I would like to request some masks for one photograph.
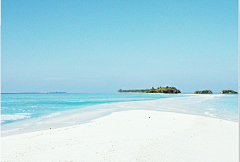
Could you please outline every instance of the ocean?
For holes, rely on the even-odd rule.
[[[219,94],[212,94],[210,98],[200,94],[156,94],[134,93],[54,93],[46,94],[47,93],[20,94],[14,93],[16,94],[1,94],[1,127],[2,135],[11,132],[20,132],[19,130],[25,131],[34,129],[39,130],[47,128],[40,125],[45,122],[50,120],[50,119],[55,121],[51,123],[57,123],[56,121],[67,115],[81,113],[93,112],[99,110],[99,108],[104,109],[110,109],[110,107],[101,105],[108,105],[112,103],[119,103],[137,101],[162,100],[170,98],[175,98],[177,102],[165,102],[164,105],[160,106],[162,111],[168,111],[168,109],[172,111],[171,107],[177,107],[179,111],[187,113],[219,118],[234,121],[238,121],[238,94],[232,94],[225,95]],[[85,120],[88,121],[97,117],[109,114],[102,110],[99,114]],[[56,128],[65,125],[67,126],[67,122],[59,124]],[[110,112],[117,111],[118,108],[116,108]],[[120,109],[124,112],[124,107]],[[71,123],[77,123],[76,121]],[[204,96],[199,98],[199,96]]]

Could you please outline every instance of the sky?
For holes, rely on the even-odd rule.
[[[44,1],[40,0],[2,0],[1,50],[1,93],[40,92],[96,93],[114,93],[121,89],[143,89],[162,86],[175,86],[184,93],[192,93],[197,90],[210,89],[216,94],[225,89],[238,90],[238,0],[203,0],[199,1],[175,0],[141,0],[137,1],[131,0],[112,1],[108,0],[99,1],[95,0],[73,0],[69,1],[61,0]]]

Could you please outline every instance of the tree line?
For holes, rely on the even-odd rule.
[[[175,87],[168,87],[170,86],[163,87],[159,86],[161,87],[157,87],[156,90],[153,86],[151,89],[143,89],[127,90],[123,90],[121,89],[117,91],[120,93],[180,93],[182,92]],[[194,94],[212,94],[212,91],[210,90],[204,90],[200,91],[195,91]],[[231,90],[223,90],[219,93],[224,94],[237,94],[238,92]]]
[[[153,86],[151,89],[147,89],[133,90],[123,90],[121,89],[117,91],[120,93],[125,93],[123,92],[128,93],[130,92],[135,93],[180,93],[182,92],[175,87],[168,87],[170,86],[163,87],[159,86],[161,87],[157,87],[156,90]]]

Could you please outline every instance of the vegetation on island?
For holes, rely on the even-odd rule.
[[[121,89],[117,91],[120,93],[181,93],[181,91],[174,87],[168,87],[170,86],[163,87],[159,86],[161,87],[157,87],[156,90],[153,86],[151,89],[144,89],[128,90],[123,90]],[[212,91],[210,90],[204,90],[200,91],[195,91],[194,94],[212,94]],[[224,94],[238,94],[238,92],[231,90],[223,90],[219,93]]]
[[[121,90],[121,89],[117,92],[121,93],[125,93],[123,92],[128,93],[130,92],[135,93],[181,93],[179,89],[178,91],[178,89],[174,87],[170,87],[166,86],[167,87],[160,87],[162,86],[158,87],[155,89],[153,86],[151,89],[147,89],[133,90]]]
[[[131,93],[129,92],[134,93],[145,93],[150,89],[146,89],[134,90],[123,90],[121,89],[117,91],[120,93]]]
[[[169,86],[165,87],[159,87],[155,89],[154,88],[153,86],[150,90],[149,90],[145,93],[181,93],[180,90],[176,89],[178,88],[172,87],[167,87]]]
[[[224,94],[237,94],[238,92],[231,90],[223,90],[219,93]]]
[[[204,90],[202,91],[196,91],[193,93],[198,94],[212,94],[212,91],[210,90]]]

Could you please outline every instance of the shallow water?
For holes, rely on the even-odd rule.
[[[107,93],[99,94],[90,93],[86,94],[57,93],[55,94],[2,94],[1,97],[1,124],[5,124],[31,118],[36,118],[44,116],[49,117],[57,115],[60,112],[75,109],[80,109],[89,106],[107,103],[122,102],[131,101],[154,100],[162,98],[168,98],[182,95],[167,95],[159,94],[153,95],[149,94],[127,93],[115,93],[111,94]]]
[[[120,111],[140,109],[164,111],[168,111],[200,115],[219,118],[234,121],[238,121],[238,95],[209,95],[177,94],[150,94],[128,93],[100,94],[68,94],[2,94],[1,99],[2,97],[1,117],[2,135],[8,135],[52,128],[57,128],[76,124],[80,124],[102,116],[104,116],[116,111]]]

